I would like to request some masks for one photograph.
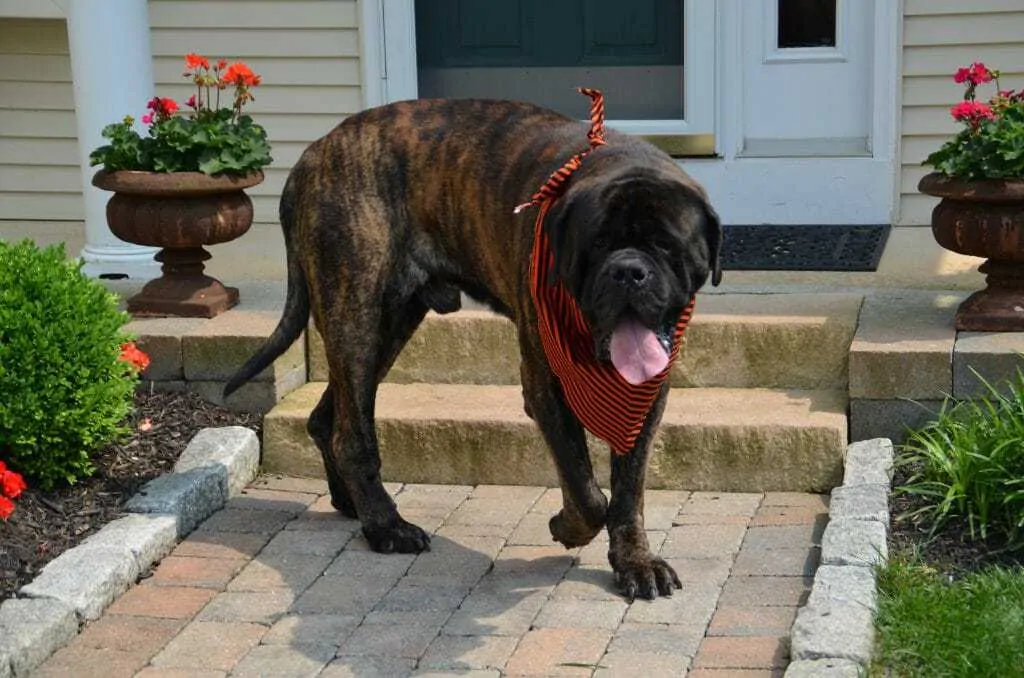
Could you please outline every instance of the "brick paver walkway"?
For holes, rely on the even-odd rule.
[[[569,551],[551,541],[546,521],[560,506],[560,492],[537,487],[390,485],[404,516],[434,533],[431,551],[420,555],[380,555],[369,552],[356,523],[333,512],[322,481],[263,477],[184,540],[157,568],[32,675],[42,677],[148,678],[241,676],[341,678],[347,676],[688,676],[698,678],[781,676],[788,660],[788,633],[798,607],[809,592],[827,512],[827,497],[785,493],[749,494],[648,491],[646,517],[651,543],[676,569],[684,585],[673,597],[630,604],[614,593],[605,535],[587,547]]]

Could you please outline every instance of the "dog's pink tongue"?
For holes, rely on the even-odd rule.
[[[668,365],[669,357],[655,333],[636,321],[624,321],[614,330],[610,344],[611,361],[616,369],[629,384],[638,385],[652,378],[664,370]]]

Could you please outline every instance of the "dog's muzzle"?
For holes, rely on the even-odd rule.
[[[668,294],[653,262],[641,252],[631,249],[613,253],[608,259],[599,274],[595,310],[602,318],[600,331],[595,332],[596,348],[599,358],[610,361],[622,377],[631,384],[639,384],[652,379],[667,367],[671,350],[673,322],[666,325],[666,303]]]

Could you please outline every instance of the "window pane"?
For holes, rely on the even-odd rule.
[[[683,17],[681,0],[574,0],[565,3],[546,0],[419,0],[415,3],[419,95],[423,97],[467,97],[520,99],[546,106],[571,116],[585,118],[589,104],[574,89],[581,85],[603,89],[608,100],[608,116],[613,119],[681,119],[683,115]]]
[[[778,48],[831,47],[836,46],[836,0],[778,0]]]

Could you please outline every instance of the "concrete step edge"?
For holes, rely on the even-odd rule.
[[[843,451],[847,443],[846,397],[841,393],[735,389],[673,389],[649,466],[648,487],[726,491],[827,491],[841,482]],[[413,385],[383,384],[379,391],[377,428],[386,479],[405,482],[484,484],[534,484],[557,486],[557,478],[538,429],[523,413],[520,389],[513,386]],[[264,419],[264,470],[323,477],[321,455],[305,433],[306,419],[324,387],[323,383],[310,383],[285,398]],[[601,482],[608,482],[608,456],[605,445],[591,438],[591,455]]]
[[[670,378],[673,386],[686,387],[835,389],[845,390],[848,380],[848,355],[863,298],[854,294],[817,295],[703,295]],[[403,350],[386,380],[397,383],[519,384],[519,353],[514,326],[509,320],[487,311],[461,311],[445,316],[430,314]],[[322,339],[312,326],[308,335],[309,379],[325,380],[328,373]]]

